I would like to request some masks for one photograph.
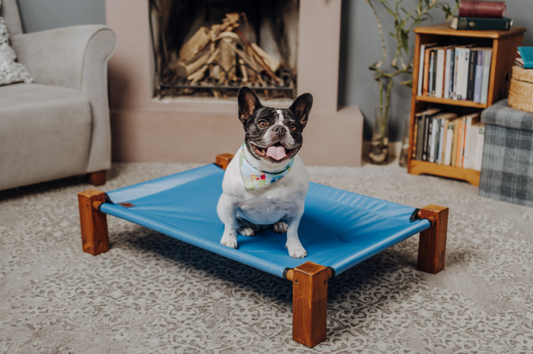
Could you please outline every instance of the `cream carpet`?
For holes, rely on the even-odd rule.
[[[141,227],[109,216],[111,251],[96,257],[82,253],[76,193],[91,187],[80,177],[0,192],[0,353],[356,353],[533,353],[533,209],[479,197],[476,188],[467,183],[427,176],[410,176],[401,168],[338,168],[308,167],[312,181],[416,207],[439,203],[450,208],[446,269],[436,276],[416,271],[418,237],[414,237],[368,260],[331,280],[328,303],[328,339],[312,350],[292,341],[292,285],[287,281],[226,259]],[[155,164],[116,164],[109,174],[110,180],[101,190],[110,190],[191,168],[196,165]]]

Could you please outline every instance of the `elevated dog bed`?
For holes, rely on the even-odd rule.
[[[83,244],[84,251],[95,255],[108,249],[106,213],[138,224],[204,249],[283,278],[289,279],[295,283],[294,313],[295,329],[294,339],[312,347],[325,338],[325,301],[327,294],[327,280],[403,240],[423,231],[427,240],[420,243],[419,268],[435,273],[443,268],[447,217],[447,208],[432,206],[421,210],[317,184],[311,182],[305,203],[305,212],[299,227],[299,238],[309,254],[305,259],[292,259],[285,248],[286,235],[264,230],[254,237],[238,236],[238,250],[220,245],[224,226],[217,216],[216,207],[221,194],[224,170],[213,164],[105,193],[94,190],[79,193]],[[302,302],[302,312],[312,311],[298,320],[297,301]],[[296,296],[299,277],[304,293],[311,289],[308,295]],[[314,302],[323,302],[322,308],[305,305]],[[325,289],[325,294],[314,294],[321,289]]]

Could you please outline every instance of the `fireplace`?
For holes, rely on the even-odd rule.
[[[195,1],[149,0],[150,30],[154,65],[153,79],[154,97],[160,98],[185,96],[225,98],[235,97],[239,88],[245,85],[255,90],[262,99],[279,98],[295,98],[296,90],[298,23],[299,0],[213,0]]]
[[[155,73],[162,68],[160,58],[154,55],[153,49],[166,43],[158,40],[153,46],[154,30],[154,14],[151,10],[150,0],[106,0],[106,12],[107,24],[115,32],[118,42],[117,50],[109,63],[109,81],[113,161],[136,162],[190,162],[207,163],[212,162],[216,154],[236,151],[243,139],[243,128],[237,117],[237,102],[228,90],[226,99],[218,99],[212,94],[188,95],[161,95]],[[295,73],[294,89],[297,95],[308,92],[314,95],[314,105],[304,134],[304,144],[300,154],[307,165],[358,166],[361,162],[363,117],[358,107],[338,107],[338,89],[341,0],[299,0],[298,5],[297,37],[296,54],[292,57]],[[283,108],[289,106],[293,99],[268,97],[263,90],[255,90],[266,96],[262,98],[263,104]],[[181,41],[185,41],[201,24],[189,27]],[[227,0],[205,0],[209,3],[220,3]],[[178,59],[167,56],[170,63]],[[170,1],[170,3],[186,3],[179,1]],[[274,56],[276,51],[271,51],[270,55]],[[266,45],[265,52],[271,50]],[[278,0],[290,2],[294,0]]]

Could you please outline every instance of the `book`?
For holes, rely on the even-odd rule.
[[[473,17],[496,18],[502,18],[506,10],[506,6],[504,1],[468,1],[464,0],[460,2],[459,9],[459,17]]]
[[[483,49],[483,69],[481,82],[481,86],[480,103],[485,104],[487,103],[488,95],[488,90],[490,78],[490,73],[492,54],[492,49]]]
[[[455,94],[455,98],[453,99],[460,100],[462,99],[462,90],[461,86],[463,82],[464,52],[465,47],[460,47],[456,49],[457,54],[456,58],[457,74],[457,79],[456,79],[454,84],[455,88],[454,90]]]
[[[510,30],[512,25],[513,20],[509,18],[486,18],[464,17],[454,17],[450,25],[451,29],[462,30]]]
[[[459,118],[457,122],[458,126],[456,134],[456,144],[455,142],[456,148],[455,162],[454,166],[457,167],[462,167],[462,156],[463,148],[462,150],[463,145],[464,131],[463,132],[464,124],[464,118]]]
[[[518,47],[518,53],[520,57],[516,59],[519,65],[524,68],[527,69],[532,69],[533,67],[533,47]]]
[[[417,140],[416,155],[416,160],[422,160],[423,143],[424,125],[424,116],[422,113],[418,118]]]
[[[439,164],[444,164],[446,156],[446,150],[448,150],[448,130],[449,124],[458,117],[455,113],[444,113],[438,116],[441,120],[439,149],[438,156],[437,160]],[[450,137],[451,139],[451,134]]]
[[[443,98],[443,91],[444,81],[443,83],[444,75],[443,77],[444,71],[445,49],[442,47],[436,49],[436,59],[437,57],[435,68],[435,97],[439,98]]]
[[[417,96],[421,96],[423,92],[424,71],[425,60],[424,62],[424,60],[420,60],[419,67],[418,83],[417,92]],[[427,44],[422,44],[420,47],[420,58],[424,58],[425,59],[425,49],[428,48],[432,47],[436,45],[436,43],[429,43]]]
[[[454,123],[454,121],[447,122],[447,127],[446,131],[445,140],[444,155],[443,164],[447,166],[451,165],[452,145],[454,134]]]
[[[463,100],[467,100],[467,96],[469,73],[469,67],[470,51],[470,47],[469,49],[468,47],[464,49],[463,68],[463,73],[461,85],[461,99]]]
[[[427,48],[426,50],[425,48],[424,59],[424,65],[423,86],[423,95],[425,96],[429,96],[429,74],[430,60],[431,48]]]
[[[483,72],[483,56],[484,50],[478,49],[477,52],[477,59],[475,71],[474,90],[473,101],[477,103],[480,103],[481,99],[481,84]]]
[[[468,79],[467,88],[466,99],[472,101],[473,101],[474,95],[475,76],[477,60],[477,50],[472,49],[470,51],[468,69]]]
[[[435,97],[436,77],[437,57],[437,51],[438,50],[434,49],[431,51],[430,58],[430,71],[431,69],[430,78],[430,86],[429,88],[430,92],[430,96]]]
[[[454,46],[447,46],[445,54],[445,67],[444,90],[444,99],[448,99],[452,98],[453,86],[453,79],[454,65],[455,51]]]
[[[457,148],[457,141],[459,121],[458,118],[451,123],[453,131],[452,138],[452,146],[450,160],[450,165],[452,166],[456,166],[456,158],[457,152],[456,154]]]
[[[453,72],[453,85],[452,90],[451,97],[453,100],[457,100],[457,92],[458,72],[458,67],[460,52],[460,48],[455,48],[455,56],[453,62],[454,71]]]
[[[473,168],[473,169],[477,171],[481,171],[482,164],[483,150],[484,144],[485,124],[481,123],[477,123],[478,127],[478,133],[476,147],[476,159],[475,157],[476,162]]]
[[[438,141],[437,137],[439,134],[439,120],[436,118],[431,118],[430,127],[429,153],[429,157],[428,161],[433,163],[435,160],[436,151],[438,148]]]
[[[467,115],[463,117],[465,119],[464,134],[463,142],[462,165],[463,168],[470,168],[471,164],[472,155],[471,148],[472,150],[471,141],[473,139],[473,135],[471,132],[472,124],[476,124],[479,120],[479,113],[472,113],[474,114]]]

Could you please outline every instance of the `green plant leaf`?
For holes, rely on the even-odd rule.
[[[401,40],[403,48],[404,49],[407,54],[409,50],[408,45],[408,33],[404,30],[402,28],[401,33]]]

